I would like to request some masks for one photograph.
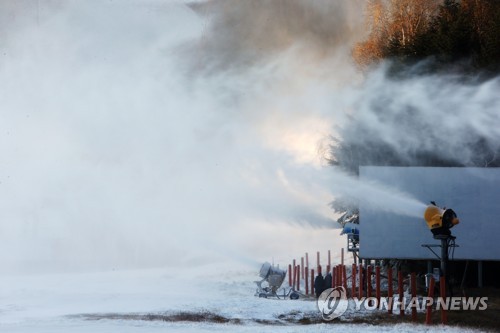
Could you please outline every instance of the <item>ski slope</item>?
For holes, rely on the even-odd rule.
[[[353,324],[343,321],[306,325],[298,324],[299,319],[306,317],[318,318],[319,314],[314,301],[300,300],[277,300],[254,297],[255,288],[252,280],[257,280],[258,266],[254,270],[241,266],[219,264],[194,267],[151,269],[86,273],[10,276],[0,276],[0,332],[125,332],[317,332],[331,332],[333,328],[347,332],[475,332],[475,330],[438,326],[429,327],[422,325],[401,324],[388,326],[359,324]],[[189,321],[177,321],[172,318],[180,313],[188,317]],[[366,313],[348,315],[365,315]]]

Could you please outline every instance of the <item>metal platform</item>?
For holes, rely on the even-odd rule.
[[[436,247],[442,247],[442,245],[440,244],[423,244],[420,246],[428,248],[437,258],[439,260],[441,260],[441,257],[431,248]],[[449,243],[448,248],[455,248],[460,246],[456,244],[455,244],[450,244]]]
[[[424,244],[420,245],[427,248],[435,255],[441,264],[440,269],[441,276],[445,276],[447,279],[447,267],[450,255],[450,249],[452,253],[451,257],[453,261],[454,249],[459,246],[455,242],[456,237],[449,235],[434,235],[434,239],[437,239],[441,241],[441,244]],[[437,247],[441,248],[441,255],[439,255],[432,249]]]

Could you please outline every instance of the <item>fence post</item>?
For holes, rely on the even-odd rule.
[[[392,267],[389,267],[388,272],[388,313],[391,314],[392,314],[393,299],[393,290],[392,271]]]
[[[332,276],[331,279],[332,279],[331,282],[332,288],[335,288],[335,267],[333,267],[331,271],[332,274],[330,275]]]
[[[342,265],[342,270],[343,286],[346,293],[347,293],[347,279],[346,266],[344,265]]]
[[[376,291],[377,307],[380,307],[381,289],[380,291],[381,286],[380,276],[380,267],[378,264],[375,269],[376,269]]]
[[[315,296],[314,283],[314,271],[315,273],[314,269],[311,269],[311,279],[310,283],[311,295]]]
[[[352,268],[351,279],[352,283],[351,290],[351,297],[354,298],[356,293],[356,265],[354,264],[352,264]]]
[[[297,268],[297,273],[295,274],[297,277],[296,281],[297,283],[297,291],[300,291],[300,265],[298,265]]]
[[[410,303],[414,304],[412,307],[412,321],[415,322],[417,321],[417,305],[416,305],[414,300],[416,297],[416,274],[417,273],[413,272],[411,274],[411,281],[410,279],[411,286],[412,302]]]
[[[343,285],[342,278],[342,267],[343,266],[339,265],[337,267],[337,280],[338,278],[337,286],[339,287]]]
[[[305,294],[308,295],[309,293],[309,280],[308,267],[307,267],[303,270],[305,270]]]
[[[359,299],[361,299],[363,296],[363,268],[362,264],[359,264],[359,288],[358,293],[359,291],[358,298]]]
[[[442,302],[445,302],[446,304],[446,280],[444,276],[441,276],[440,279],[440,296],[442,300]],[[447,313],[445,309],[445,306],[442,306],[441,309],[441,320],[442,324],[447,324]]]
[[[328,250],[328,255],[327,264],[330,268],[331,266],[331,252],[332,251]]]
[[[404,311],[405,313],[404,306],[405,306],[403,298],[403,280],[402,271],[400,270],[398,270],[398,289],[400,308],[400,316],[404,316]]]
[[[320,253],[321,252],[317,251],[317,263],[318,275],[319,273],[320,259]]]
[[[373,297],[372,296],[372,267],[370,264],[367,269],[367,298]]]
[[[428,297],[429,299],[433,299],[434,295],[435,283],[434,277],[432,275],[430,278],[429,284]],[[431,324],[432,320],[432,305],[430,304],[428,304],[426,310],[426,324],[429,325]]]
[[[335,288],[337,283],[337,280],[336,273],[337,275],[336,266],[333,266],[332,271],[332,288]]]
[[[305,276],[304,267],[305,267],[304,264],[304,257],[301,257],[301,279],[304,279],[305,278],[304,274]]]

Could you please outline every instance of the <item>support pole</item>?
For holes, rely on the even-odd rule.
[[[341,248],[341,265],[344,265],[344,248]]]
[[[288,266],[288,271],[289,283],[289,287],[292,287],[292,266],[290,263]]]
[[[309,259],[307,251],[305,254],[305,267],[310,267],[309,263]],[[306,274],[308,273],[307,271]]]
[[[331,267],[331,252],[332,251],[328,250],[328,258],[327,267]]]
[[[447,277],[447,272],[448,252],[448,239],[441,239],[441,276]]]

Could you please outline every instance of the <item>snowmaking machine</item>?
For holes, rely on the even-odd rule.
[[[455,225],[459,224],[459,220],[455,212],[451,209],[442,209],[437,206],[434,202],[430,202],[433,203],[427,207],[424,213],[424,218],[426,221],[428,227],[433,234],[434,238],[438,239],[452,237],[450,229]]]
[[[342,230],[340,235],[347,235],[347,250],[351,252],[358,252],[359,250],[359,238],[360,234],[358,225],[353,223],[348,223],[346,224],[345,224]]]
[[[454,249],[459,246],[455,244],[456,237],[452,235],[450,229],[460,223],[456,213],[451,209],[441,208],[437,206],[435,202],[431,201],[431,205],[428,205],[424,213],[424,219],[428,227],[433,234],[433,238],[441,241],[441,245],[427,244],[421,246],[426,247],[434,253],[441,263],[440,271],[440,275],[447,278],[447,269],[449,258],[449,249],[455,250]],[[441,247],[441,255],[438,255],[432,248],[435,247]]]
[[[259,281],[255,281],[257,288],[255,296],[264,297],[262,298],[275,297],[279,299],[289,297],[292,299],[298,299],[300,295],[291,288],[281,288],[283,293],[277,294],[286,276],[286,271],[274,266],[267,262],[265,262],[260,269],[259,276],[263,279]]]

